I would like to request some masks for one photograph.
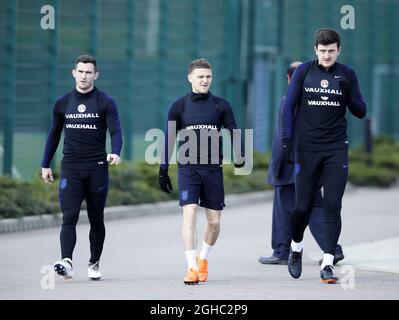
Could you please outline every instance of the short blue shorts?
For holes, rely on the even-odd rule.
[[[225,205],[224,200],[224,193],[223,172],[222,168],[214,168],[182,167],[178,167],[178,174],[179,202],[181,206],[188,204],[198,204],[203,207],[215,210],[222,210]]]

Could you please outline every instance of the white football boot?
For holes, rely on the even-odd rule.
[[[102,275],[100,269],[99,261],[97,261],[97,262],[93,264],[94,263],[89,262],[88,267],[88,278],[92,280],[97,280],[101,279]]]
[[[66,280],[72,279],[74,275],[72,261],[70,258],[65,258],[60,261],[57,261],[54,265],[54,270],[59,276],[63,276]]]

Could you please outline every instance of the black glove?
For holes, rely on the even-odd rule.
[[[282,161],[289,163],[293,163],[293,161],[291,159],[292,144],[290,139],[285,139],[283,140],[282,149]]]
[[[159,168],[159,183],[161,190],[167,193],[169,193],[173,190],[172,185],[170,179],[168,175],[168,169]]]
[[[342,80],[343,81],[339,81],[339,86],[342,93],[345,98],[345,100],[347,100],[350,94],[350,85],[348,81]]]

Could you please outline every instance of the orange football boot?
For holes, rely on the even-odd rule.
[[[206,259],[202,259],[199,257],[197,257],[198,271],[199,282],[203,282],[207,281],[208,277],[208,260]]]
[[[192,268],[191,267],[187,272],[187,273],[184,279],[184,283],[187,285],[191,285],[198,284],[199,280],[198,275],[198,271]]]

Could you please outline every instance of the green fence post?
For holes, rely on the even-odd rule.
[[[124,126],[123,130],[124,136],[124,147],[125,155],[126,160],[132,160],[134,147],[133,145],[134,141],[132,138],[134,134],[134,129],[132,125],[133,120],[134,88],[134,28],[135,6],[135,0],[128,0],[128,19],[127,42],[127,65],[128,71],[127,88],[126,93],[127,91],[127,105],[125,109],[126,111],[126,119],[124,122]]]
[[[241,114],[241,122],[240,127],[245,128],[249,125],[248,118],[247,110],[248,106],[248,101],[250,86],[249,88],[250,79],[252,79],[252,67],[255,62],[254,57],[254,45],[255,23],[255,1],[249,0],[244,0],[242,3],[242,25],[241,29],[242,43],[242,48],[240,56],[240,62],[241,88],[240,106],[239,106]]]
[[[58,29],[60,26],[58,22],[59,16],[59,0],[52,0],[53,5],[55,17],[55,29],[52,30],[50,29],[47,31],[50,32],[49,57],[49,83],[48,81],[49,91],[48,98],[46,108],[48,107],[48,120],[49,126],[51,125],[52,111],[52,107],[57,97],[58,77]],[[56,155],[54,155],[53,160],[51,166],[54,169],[56,161]]]
[[[166,123],[166,119],[164,115],[168,102],[166,91],[167,71],[166,69],[168,56],[167,52],[168,50],[168,29],[169,9],[168,0],[161,0],[161,12],[159,48],[159,54],[158,58],[159,68],[159,111],[159,124],[160,122],[159,128],[165,128]]]
[[[241,123],[241,111],[238,104],[240,103],[241,90],[239,81],[240,59],[240,44],[241,18],[240,11],[241,13],[240,0],[229,0],[227,12],[226,35],[226,67],[225,88],[225,94],[228,101],[233,105],[238,123]]]
[[[367,96],[371,96],[370,102],[371,102],[373,98],[371,93],[375,93],[373,85],[375,80],[378,80],[373,77],[373,70],[375,66],[378,59],[375,55],[376,51],[376,33],[378,30],[376,25],[377,21],[376,13],[378,10],[377,6],[373,3],[374,4],[368,4],[368,8],[367,13],[368,17],[369,35],[370,38],[367,41],[367,50],[365,50],[365,55],[367,63],[369,67],[368,73],[368,77],[367,81],[360,83],[360,88],[365,98],[367,103]],[[361,127],[359,127],[359,121],[356,121],[357,125],[357,131],[364,127],[371,124],[375,119],[373,119],[377,106],[373,105],[373,103],[368,103],[367,106],[367,117],[366,122],[361,123]],[[361,50],[361,48],[353,48],[357,51]],[[362,137],[360,137],[358,142],[360,142]],[[358,63],[357,68],[361,67]],[[372,134],[371,127],[370,129],[370,134]],[[355,130],[353,128],[352,131],[349,131],[350,133]],[[381,101],[378,102],[380,105]]]
[[[280,103],[280,100],[284,93],[285,84],[284,84],[286,80],[284,62],[284,1],[280,0],[277,4],[278,15],[277,16],[278,20],[277,25],[277,33],[276,46],[277,50],[275,58],[276,65],[275,74],[275,84],[274,103],[273,107],[276,111]],[[275,117],[271,116],[275,113],[270,110],[269,115],[269,136],[272,137],[273,135],[274,121]],[[271,146],[271,141],[268,141],[268,150]]]
[[[193,22],[194,20],[194,37],[193,54],[193,58],[197,59],[201,53],[202,35],[201,24],[202,18],[201,9],[203,5],[203,1],[199,0],[195,0],[197,1],[194,1],[194,17]]]
[[[303,4],[302,12],[303,16],[303,31],[302,35],[304,44],[302,48],[303,50],[302,52],[304,57],[308,57],[311,52],[312,52],[313,44],[313,34],[315,30],[311,29],[311,23],[312,19],[311,14],[311,7],[310,3],[315,1],[313,0],[305,0]]]
[[[389,36],[390,41],[388,41],[388,52],[392,53],[390,54],[388,59],[388,63],[390,67],[390,72],[388,76],[388,92],[390,93],[390,97],[384,101],[390,109],[388,113],[390,116],[388,120],[389,125],[388,128],[388,132],[390,136],[395,136],[397,128],[395,125],[397,122],[397,118],[396,120],[394,115],[398,113],[394,111],[399,107],[396,104],[398,100],[394,100],[395,92],[397,92],[398,85],[395,79],[396,68],[395,67],[395,58],[393,53],[396,53],[395,46],[397,47],[398,38],[397,35],[398,29],[393,29],[395,20],[394,17],[394,8],[389,8],[387,4],[384,4],[385,8],[385,12],[384,16],[388,18],[385,21],[385,27]],[[389,101],[395,103],[386,103]],[[370,41],[374,43],[376,41]]]
[[[91,3],[92,10],[90,16],[90,38],[89,51],[91,55],[92,55],[95,59],[97,55],[98,39],[98,35],[99,23],[98,24],[99,17],[99,11],[98,0],[92,0]]]
[[[49,81],[48,83],[49,87],[49,91],[48,102],[50,106],[53,104],[57,97],[58,75],[58,29],[60,26],[58,22],[59,16],[58,17],[59,9],[59,0],[52,0],[53,5],[55,17],[55,29],[49,30],[50,34],[49,55],[50,56],[49,63]]]
[[[397,30],[399,30],[399,3],[394,3],[391,11],[392,31],[391,30],[393,37],[391,41],[393,48],[390,55],[391,59],[392,67],[394,73],[391,82],[393,84],[397,84],[399,80],[399,62],[395,58],[395,53],[397,53],[399,49],[399,38],[397,34]],[[398,90],[392,90],[392,97],[388,101],[394,101],[397,103],[390,106],[393,108],[393,126],[394,130],[393,135],[399,141],[399,94]]]
[[[13,131],[14,123],[15,101],[15,84],[16,62],[16,37],[17,19],[16,15],[17,7],[17,0],[8,0],[7,5],[7,32],[8,30],[7,43],[6,68],[5,99],[6,107],[5,105],[4,130],[4,156],[3,173],[6,175],[12,175],[13,153]]]

